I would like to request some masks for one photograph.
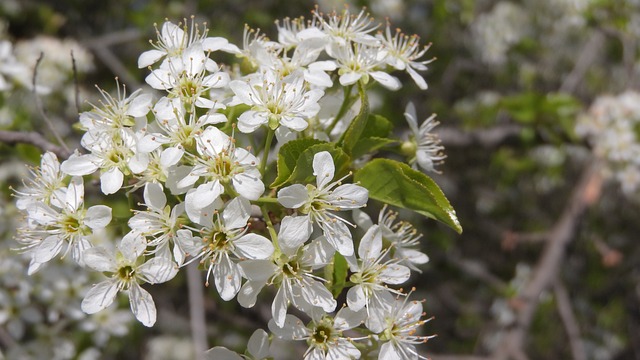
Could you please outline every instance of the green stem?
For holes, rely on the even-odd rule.
[[[273,130],[269,128],[266,139],[265,140],[265,145],[263,151],[264,151],[260,167],[260,171],[264,179],[265,175],[266,166],[270,149],[272,141],[274,136],[275,130]]]
[[[277,234],[274,227],[272,223],[267,209],[263,206],[260,206],[261,210],[264,220],[266,224],[274,246],[277,249],[279,249]]]
[[[258,199],[253,201],[254,202],[260,204],[274,204],[278,203],[278,202],[277,198],[269,197],[262,197]]]
[[[351,102],[351,92],[353,85],[349,85],[344,87],[344,98],[340,108],[336,116],[330,125],[325,129],[328,136],[337,124],[342,118],[345,114],[349,107]]]

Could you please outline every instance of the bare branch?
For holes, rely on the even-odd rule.
[[[208,348],[207,341],[206,315],[204,303],[204,294],[201,274],[197,267],[199,262],[191,262],[187,267],[187,278],[189,298],[190,318],[192,337],[196,354],[198,359],[203,359],[204,353]]]
[[[561,92],[574,93],[580,84],[582,80],[593,63],[602,52],[602,49],[605,44],[605,37],[603,33],[597,31],[592,33],[580,53],[576,58],[577,60],[573,69],[564,79],[561,85],[560,90]]]
[[[78,74],[76,60],[73,53],[73,50],[71,50],[70,54],[72,62],[72,69],[74,84],[74,99],[76,110],[78,114],[81,112],[79,103],[79,89]]]
[[[0,130],[0,142],[11,145],[22,143],[33,145],[44,151],[49,151],[54,153],[61,159],[65,159],[69,157],[71,153],[68,149],[53,144],[40,134],[36,132],[30,132],[8,131]]]
[[[46,113],[41,101],[40,97],[37,92],[37,78],[38,68],[40,64],[44,57],[44,53],[41,52],[39,57],[36,62],[33,73],[32,82],[32,92],[35,98],[35,103],[38,110],[43,118],[49,129],[52,133],[60,145],[69,153],[71,152],[62,138],[56,130],[53,123]]]
[[[549,232],[549,237],[539,261],[532,274],[532,279],[527,283],[518,296],[514,299],[519,305],[515,310],[517,319],[515,324],[508,331],[494,354],[494,359],[522,358],[525,339],[538,304],[541,293],[550,287],[558,274],[565,255],[565,249],[568,243],[572,240],[577,223],[584,211],[599,198],[603,180],[600,171],[601,165],[596,161],[592,161],[581,177],[561,215]]]
[[[586,360],[587,356],[581,339],[580,330],[572,308],[568,292],[560,280],[557,278],[553,285],[558,311],[563,323],[568,336],[572,354],[574,360]]]
[[[484,264],[479,261],[464,259],[457,255],[450,255],[446,257],[450,263],[469,275],[486,283],[492,287],[497,291],[501,293],[504,293],[508,287],[506,283],[496,276],[490,273]]]

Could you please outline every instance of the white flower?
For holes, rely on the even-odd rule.
[[[94,138],[96,132],[118,132],[125,127],[133,127],[135,124],[135,118],[146,116],[151,108],[152,99],[152,95],[144,92],[140,88],[127,97],[126,88],[123,84],[123,91],[117,83],[118,93],[116,99],[103,89],[98,88],[104,100],[99,102],[100,106],[93,105],[93,109],[88,112],[80,113],[79,122],[87,133],[93,133]]]
[[[145,206],[147,207],[147,211],[136,211],[134,216],[129,219],[128,224],[132,231],[140,234],[150,239],[147,245],[155,248],[152,252],[158,256],[171,257],[166,255],[170,252],[169,244],[175,240],[176,233],[181,226],[180,216],[184,213],[184,203],[178,203],[172,208],[167,204],[167,200],[162,185],[157,183],[146,183],[144,191]],[[180,248],[179,244],[174,244],[173,253],[173,257],[178,265],[182,265],[185,255],[184,251]]]
[[[424,315],[421,301],[408,301],[408,297],[402,300],[395,300],[391,307],[384,316],[384,321],[380,330],[379,339],[384,342],[381,346],[378,359],[383,360],[428,359],[417,352],[415,345],[425,343],[435,336],[425,336],[417,335],[418,328],[425,324],[429,320],[420,320]]]
[[[40,166],[35,169],[30,169],[30,173],[31,177],[23,181],[24,187],[20,190],[14,192],[17,198],[16,203],[16,207],[21,210],[25,211],[31,203],[39,202],[59,208],[63,207],[64,197],[64,193],[66,189],[64,182],[65,174],[60,171],[60,164],[55,154],[47,151],[41,158]]]
[[[441,164],[446,157],[443,153],[444,148],[440,143],[439,137],[431,131],[440,123],[435,120],[435,113],[428,118],[418,127],[416,112],[415,107],[412,103],[408,103],[404,115],[408,123],[411,130],[411,135],[410,140],[402,144],[402,152],[410,156],[409,162],[415,168],[416,164],[425,171],[437,172],[434,165]]]
[[[187,112],[180,98],[176,98],[162,97],[155,105],[153,111],[157,121],[151,125],[147,133],[141,139],[138,144],[138,151],[145,153],[149,153],[164,145],[160,158],[160,163],[162,167],[167,168],[178,163],[186,151],[191,151],[195,152],[195,136],[205,129],[209,125],[228,121],[223,114],[212,112],[198,117],[195,111]],[[223,108],[223,104],[217,104],[213,109]]]
[[[195,44],[200,45],[206,51],[210,52],[220,50],[231,52],[237,51],[237,47],[228,43],[226,39],[219,37],[207,37],[208,29],[204,25],[201,31],[198,24],[193,22],[188,30],[186,20],[184,25],[181,23],[176,25],[167,20],[162,26],[161,31],[156,30],[158,40],[155,44],[151,43],[156,49],[143,52],[138,59],[138,67],[143,68],[152,65],[164,57],[168,59],[181,57],[185,50],[191,47]]]
[[[335,317],[325,314],[320,315],[316,314],[312,314],[312,320],[305,326],[303,322],[294,315],[287,315],[284,326],[278,327],[272,319],[269,323],[269,329],[278,337],[285,340],[305,340],[309,346],[304,356],[304,360],[318,360],[359,359],[361,355],[360,352],[352,342],[354,340],[344,336],[343,332],[358,326],[363,322],[365,314],[363,311],[358,312],[351,310],[347,306],[338,311]]]
[[[251,109],[243,113],[238,119],[238,128],[241,132],[250,133],[254,131],[262,125],[267,125],[274,130],[281,125],[296,131],[301,131],[307,128],[309,118],[315,116],[320,109],[318,101],[325,93],[320,89],[307,90],[304,79],[298,76],[284,80],[281,74],[270,70],[265,70],[248,77],[246,81],[240,80],[231,81],[229,85],[235,94],[233,104],[243,103],[251,106]]]
[[[210,360],[265,360],[270,358],[269,343],[269,336],[263,329],[256,329],[248,341],[247,348],[248,355],[241,356],[234,352],[219,346],[212,348],[205,352],[205,359]]]
[[[145,81],[152,87],[156,89],[169,91],[171,97],[180,98],[186,105],[190,106],[194,105],[200,108],[204,108],[211,109],[217,104],[206,97],[208,91],[212,88],[220,88],[226,86],[229,81],[229,75],[223,71],[219,71],[218,65],[212,60],[207,57],[201,45],[196,44],[186,49],[180,58],[173,59],[169,59],[158,69],[154,70],[146,77]]]
[[[423,71],[427,70],[427,65],[435,59],[431,59],[422,61],[416,61],[424,55],[429,48],[430,44],[421,49],[419,46],[419,38],[417,35],[409,36],[402,33],[397,29],[395,35],[391,34],[390,26],[388,22],[386,28],[384,35],[378,34],[378,39],[383,43],[383,49],[380,55],[386,63],[398,70],[406,70],[411,77],[421,90],[425,90],[429,87],[426,82],[415,70]]]
[[[388,250],[383,251],[382,242],[382,233],[378,225],[374,225],[367,230],[360,243],[358,250],[359,262],[350,264],[352,274],[349,281],[356,284],[347,291],[347,302],[350,308],[356,311],[366,307],[369,314],[367,321],[372,321],[374,316],[392,300],[391,293],[402,294],[398,291],[390,289],[385,284],[399,285],[407,281],[410,276],[410,268],[397,264],[397,260],[384,260]]]
[[[373,24],[373,20],[363,8],[358,15],[350,14],[349,9],[345,8],[341,14],[334,11],[325,18],[321,12],[313,11],[316,18],[321,21],[323,33],[330,37],[332,43],[341,46],[350,46],[351,42],[370,45],[376,45],[378,42],[374,36],[370,35],[378,26]]]
[[[79,263],[83,264],[81,256],[83,251],[91,246],[88,236],[95,230],[102,229],[111,222],[111,208],[104,205],[96,205],[84,210],[84,185],[81,177],[73,177],[66,191],[63,207],[57,210],[43,203],[36,203],[28,209],[28,217],[38,224],[44,227],[42,234],[47,237],[37,246],[33,248],[31,268],[36,269],[42,264],[47,262],[60,253],[65,243],[67,244],[65,255],[70,251],[74,260]]]
[[[191,197],[186,200],[187,212],[192,220],[196,221],[192,214],[210,205],[225,191],[225,186],[231,185],[235,192],[246,199],[251,200],[257,200],[263,193],[265,189],[264,184],[261,179],[261,174],[257,167],[258,161],[256,157],[248,151],[242,148],[236,148],[233,139],[215,127],[207,127],[196,139],[199,156],[193,158],[195,164],[190,173],[180,182],[180,186],[188,186],[194,184],[199,178],[203,177],[205,182],[197,187]]]
[[[388,209],[386,204],[380,211],[378,218],[378,224],[382,233],[383,247],[388,248],[390,257],[398,260],[400,264],[408,266],[412,270],[422,272],[417,266],[427,263],[429,260],[428,256],[414,248],[419,248],[422,235],[417,232],[413,225],[405,221],[396,221],[398,213]],[[362,211],[356,209],[354,212],[354,220],[361,228],[370,228],[373,224],[368,215]]]
[[[360,44],[354,44],[354,47],[348,46],[333,45],[328,49],[331,56],[335,58],[338,66],[339,81],[341,85],[345,86],[354,84],[359,81],[366,85],[369,81],[370,77],[377,81],[386,88],[394,91],[399,89],[402,85],[399,80],[382,70],[385,64],[381,58],[381,48],[368,46]]]
[[[233,299],[240,289],[242,274],[237,261],[248,259],[266,259],[270,257],[274,249],[270,240],[260,235],[253,233],[248,233],[247,222],[249,218],[250,203],[241,197],[237,197],[228,203],[221,216],[217,211],[203,222],[204,227],[199,231],[201,236],[194,238],[189,230],[178,230],[178,241],[188,254],[196,258],[200,258],[200,262],[207,270],[206,283],[208,287],[210,275],[213,275],[214,283],[222,299],[227,301]]]
[[[102,247],[96,247],[85,251],[84,256],[86,265],[97,271],[111,273],[110,278],[93,286],[88,292],[82,302],[81,307],[85,313],[93,314],[109,306],[114,300],[119,291],[128,291],[131,309],[136,318],[145,326],[152,327],[156,320],[156,309],[151,295],[139,285],[142,281],[154,284],[161,283],[171,280],[177,273],[177,268],[173,262],[163,257],[155,257],[145,262],[141,262],[138,258],[143,255],[147,245],[144,237],[131,231],[121,241],[116,254],[112,254]]]
[[[330,153],[325,150],[314,155],[313,163],[314,175],[316,175],[316,186],[309,184],[305,186],[301,184],[295,184],[280,190],[277,195],[279,203],[288,208],[296,209],[307,217],[309,222],[317,224],[321,227],[328,242],[339,252],[346,257],[353,254],[354,250],[352,237],[345,220],[332,213],[334,211],[359,208],[365,206],[368,199],[368,191],[359,185],[351,184],[340,184],[342,179],[332,182],[335,174],[335,166]]]
[[[308,240],[312,230],[307,220],[302,217],[285,217],[282,221],[278,236],[278,243],[282,254],[275,254],[274,259],[268,260],[245,261],[240,264],[244,274],[249,279],[243,286],[238,297],[239,303],[245,307],[252,307],[255,303],[257,295],[266,284],[277,284],[279,288],[272,304],[272,313],[273,319],[278,326],[283,327],[289,302],[302,311],[310,311],[315,307],[320,308],[327,312],[333,311],[337,304],[333,297],[317,276],[313,275],[313,271],[324,266],[332,259],[334,252],[327,242],[321,237],[305,246],[301,246]]]

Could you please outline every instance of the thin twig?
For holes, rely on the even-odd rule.
[[[42,51],[36,62],[33,73],[32,82],[32,91],[35,98],[36,107],[40,113],[48,127],[60,145],[62,147],[69,153],[71,152],[62,138],[56,130],[53,123],[46,113],[41,101],[40,97],[37,92],[37,78],[38,68],[40,64],[44,57],[44,53]]]
[[[80,111],[79,98],[79,89],[78,74],[76,60],[73,53],[73,50],[71,50],[70,54],[72,62],[72,69],[74,85],[74,99],[76,110],[78,114],[82,111]]]
[[[133,76],[131,74],[124,64],[117,58],[109,48],[101,46],[96,44],[94,45],[90,45],[90,47],[96,54],[101,61],[129,87],[135,89],[141,88],[142,84]]]
[[[561,92],[574,93],[589,69],[590,69],[594,61],[603,53],[602,48],[605,43],[605,37],[603,33],[599,31],[595,31],[591,35],[582,49],[580,53],[576,58],[577,60],[573,69],[564,79],[561,85],[560,90]]]
[[[565,255],[565,248],[572,239],[579,219],[586,209],[599,198],[603,180],[600,170],[600,164],[594,160],[584,171],[578,183],[570,197],[559,219],[553,226],[549,232],[549,238],[537,265],[532,273],[532,277],[515,299],[519,305],[516,310],[516,323],[508,331],[494,353],[494,359],[526,358],[523,352],[524,344],[529,328],[540,299],[540,294],[551,286],[558,274]]]
[[[44,151],[50,151],[56,154],[61,159],[65,159],[70,156],[71,152],[67,149],[49,142],[44,136],[36,132],[30,132],[8,131],[0,130],[0,142],[11,145],[22,143],[33,145]]]
[[[191,262],[187,267],[187,278],[189,298],[190,314],[191,329],[194,346],[198,359],[202,359],[206,350],[208,349],[207,340],[206,315],[204,301],[204,296],[202,279],[200,271],[198,269],[198,262]]]
[[[557,277],[553,285],[555,297],[557,304],[558,312],[561,318],[568,336],[572,354],[574,360],[586,360],[587,357],[584,346],[581,339],[580,330],[571,305],[571,301],[568,293],[565,287]]]
[[[447,257],[448,262],[467,274],[486,283],[492,287],[497,291],[501,293],[505,293],[508,285],[498,277],[489,272],[485,265],[479,261],[476,261],[468,259],[464,259],[457,255],[451,255]]]

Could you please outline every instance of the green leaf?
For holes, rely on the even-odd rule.
[[[350,157],[339,147],[338,147],[333,143],[321,143],[307,147],[298,158],[295,167],[291,175],[287,180],[288,183],[310,183],[315,182],[315,176],[313,173],[313,159],[315,154],[322,151],[328,151],[331,155],[334,161],[335,167],[335,174],[334,179],[337,179],[347,174],[350,164]]]
[[[361,107],[359,113],[353,120],[341,138],[338,143],[347,155],[352,155],[355,146],[362,135],[367,125],[369,117],[369,106],[367,94],[363,84],[359,81],[358,85],[361,103]]]
[[[332,285],[331,290],[334,297],[337,297],[341,293],[345,286],[348,273],[348,265],[346,259],[340,254],[336,252],[334,256],[333,268],[332,279]]]
[[[285,184],[293,172],[299,158],[302,153],[311,146],[323,143],[322,141],[314,139],[296,139],[298,140],[293,140],[286,143],[280,148],[277,161],[277,176],[273,183],[269,186],[272,188],[276,188]]]
[[[362,133],[360,138],[353,148],[352,155],[353,158],[357,158],[377,150],[383,147],[396,142],[396,140],[390,139],[388,137],[393,128],[393,124],[383,116],[377,115],[370,115],[365,128]]]
[[[430,177],[419,171],[413,169],[406,164],[392,160],[379,158],[373,160],[367,164],[355,174],[353,179],[369,190],[369,198],[381,201],[388,204],[413,210],[421,214],[435,219],[447,225],[459,233],[463,232],[455,211],[439,187]]]

